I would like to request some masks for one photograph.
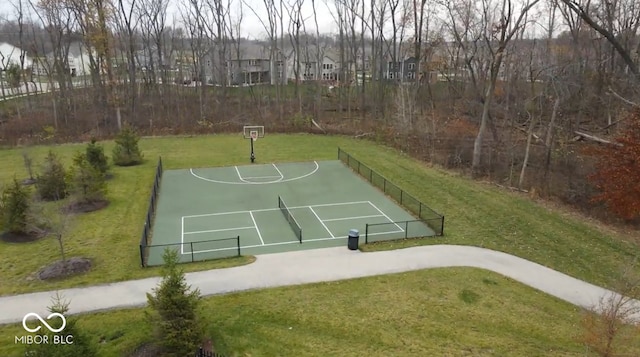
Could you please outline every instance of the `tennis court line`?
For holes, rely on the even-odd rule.
[[[219,232],[224,231],[239,230],[252,229],[256,229],[256,227],[254,226],[248,226],[246,227],[237,227],[221,229],[209,230],[186,232],[183,231],[183,235],[192,234],[199,234],[204,233]]]
[[[214,213],[195,215],[182,216],[184,218],[192,218],[213,216],[224,215],[237,214],[253,212],[261,212],[276,211],[281,209],[279,208],[267,208],[265,209],[258,209],[250,210],[234,211]],[[302,206],[298,206],[288,207],[290,209],[300,209],[312,207],[328,207],[345,205],[366,204],[371,204],[371,201],[353,201],[351,202],[344,202],[338,203],[322,204]]]
[[[267,243],[263,245],[257,245],[241,246],[240,249],[254,248],[266,246],[273,246],[291,244],[299,244],[299,241],[295,241],[285,242]],[[223,248],[204,250],[199,250],[193,251],[193,254],[212,252],[228,250],[237,250],[237,247],[231,247],[227,248]],[[312,239],[304,240],[303,243],[306,242],[322,241],[331,240],[335,240],[337,237],[329,237],[325,238]],[[369,233],[368,236],[386,234],[402,233],[405,231],[391,231],[389,232]],[[192,252],[182,253],[185,254],[192,254]],[[345,239],[348,237],[344,237]]]
[[[332,221],[349,220],[362,219],[366,218],[383,217],[383,215],[368,215],[366,216],[361,216],[347,217],[328,219],[324,219],[321,221],[328,222]]]
[[[336,238],[335,237],[331,231],[328,228],[323,221],[317,214],[313,208],[314,207],[309,206],[309,208],[312,212],[314,215],[326,230],[331,236],[332,238]]]
[[[260,240],[263,246],[265,244],[261,235],[261,233],[256,222],[254,217],[252,213],[253,212],[249,212],[250,215],[253,222],[254,226],[255,229],[258,234]]]
[[[375,205],[372,202],[368,201],[369,204],[375,209],[379,212],[388,220],[396,226],[402,232],[404,232],[404,230],[396,223],[391,219],[381,210]]]

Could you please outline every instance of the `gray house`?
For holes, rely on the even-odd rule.
[[[246,41],[238,43],[231,43],[227,44],[224,52],[221,56],[219,48],[213,47],[206,56],[204,67],[205,76],[208,84],[221,85],[234,85],[245,86],[261,84],[267,84],[286,83],[287,65],[285,57],[281,52],[277,50],[272,54],[269,47],[258,43]]]
[[[386,68],[385,75],[387,79],[402,82],[412,82],[419,78],[417,66],[417,62],[415,57],[408,57],[400,61],[389,61]]]

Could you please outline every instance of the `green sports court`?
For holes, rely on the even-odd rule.
[[[329,161],[288,162],[208,168],[195,168],[163,171],[161,175],[151,237],[144,251],[143,266],[162,265],[162,254],[167,247],[179,250],[182,262],[199,261],[240,255],[256,255],[296,250],[343,246],[347,249],[347,237],[352,229],[360,231],[360,243],[387,240],[440,235],[442,227],[433,229],[427,220],[418,219],[391,199],[341,159]],[[376,173],[370,170],[369,177]]]

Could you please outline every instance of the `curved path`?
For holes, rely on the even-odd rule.
[[[212,295],[253,289],[339,280],[440,267],[476,267],[496,272],[578,306],[591,309],[603,297],[615,293],[537,264],[508,254],[472,246],[435,245],[409,248],[389,251],[371,252],[350,251],[345,247],[299,251],[258,256],[255,262],[245,266],[190,273],[186,274],[188,283],[200,289],[202,295]],[[148,278],[104,285],[60,290],[60,294],[70,302],[70,314],[146,305],[146,292],[156,287],[161,278]],[[0,324],[20,322],[26,313],[35,312],[46,316],[47,308],[56,291],[0,297]],[[633,301],[636,308],[635,320],[640,322],[640,301]]]

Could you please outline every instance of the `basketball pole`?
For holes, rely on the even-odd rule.
[[[254,139],[251,137],[249,138],[250,142],[250,147],[251,151],[250,156],[251,163],[254,163],[255,159],[254,148]]]

